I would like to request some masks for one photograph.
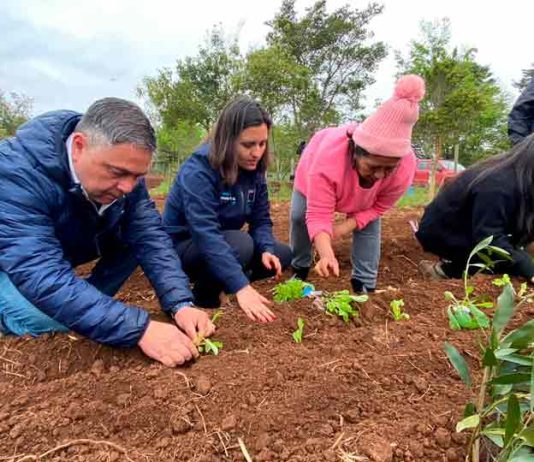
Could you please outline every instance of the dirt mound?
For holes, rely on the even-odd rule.
[[[348,460],[401,461],[461,461],[464,455],[465,435],[453,433],[468,395],[443,353],[443,341],[450,340],[471,358],[471,366],[476,369],[476,346],[471,333],[450,331],[444,310],[443,290],[461,293],[460,281],[426,282],[419,276],[416,265],[424,257],[407,224],[407,220],[420,211],[393,211],[384,219],[380,289],[362,309],[361,318],[347,325],[314,309],[308,299],[276,306],[277,321],[270,325],[251,324],[230,298],[215,337],[225,343],[219,357],[205,357],[183,369],[168,369],[145,358],[137,349],[125,350],[110,349],[74,335],[57,335],[31,339],[0,339],[0,460],[35,460],[23,456],[45,454],[44,461],[219,461],[244,460],[239,438],[254,461],[325,461]],[[119,296],[124,301],[144,306],[160,318],[154,294],[142,272],[135,273]],[[336,245],[344,273],[338,280],[324,281],[311,277],[319,290],[350,289],[350,242],[347,238]],[[387,314],[390,300],[403,297],[410,321],[394,323]],[[278,236],[287,239],[287,204],[274,204],[273,215]],[[295,345],[291,336],[299,316],[306,320],[304,343]],[[477,277],[477,283],[485,292],[496,293],[488,277]],[[270,297],[274,281],[263,281],[256,286]]]

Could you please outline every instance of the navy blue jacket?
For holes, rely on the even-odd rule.
[[[530,134],[534,132],[534,78],[532,78],[526,88],[515,103],[509,115],[508,122],[508,132],[511,143],[516,144],[520,142]]]
[[[134,346],[143,334],[149,322],[148,313],[140,308],[130,307],[104,294],[74,273],[73,267],[99,257],[100,244],[115,238],[129,246],[154,287],[164,310],[169,311],[179,303],[192,300],[188,282],[169,238],[162,228],[161,219],[149,196],[144,182],[140,182],[132,192],[114,203],[100,217],[93,206],[83,195],[79,187],[73,183],[69,169],[65,142],[82,115],[69,111],[56,111],[39,116],[20,127],[15,137],[0,141],[0,268],[29,301],[52,318],[76,332],[102,343],[120,346]]]
[[[178,172],[166,202],[163,215],[163,222],[168,233],[178,242],[191,238],[203,256],[211,273],[223,283],[228,293],[234,293],[250,283],[232,250],[222,234],[223,230],[240,230],[246,222],[249,226],[248,230],[253,239],[256,253],[274,252],[274,242],[265,174],[259,171],[252,172],[240,170],[235,184],[231,186],[225,185],[219,172],[211,167],[208,158],[209,145],[205,144],[186,160]]]

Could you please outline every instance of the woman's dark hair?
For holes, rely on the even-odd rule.
[[[269,131],[272,125],[272,120],[266,111],[262,108],[260,104],[247,96],[239,96],[234,99],[225,106],[220,114],[210,137],[211,144],[208,158],[212,167],[220,172],[224,183],[231,185],[235,184],[239,172],[237,153],[235,148],[235,144],[241,132],[250,127],[254,127],[266,124]],[[265,151],[258,165],[259,170],[265,172],[269,164],[270,158],[268,140]]]
[[[525,241],[534,239],[534,133],[522,142],[514,146],[508,152],[488,158],[473,165],[461,173],[457,178],[470,172],[473,177],[463,192],[462,197],[457,200],[464,201],[472,191],[474,187],[487,178],[503,170],[510,169],[514,172],[514,177],[509,179],[509,184],[515,184],[518,189],[522,199],[519,204],[519,212],[516,219],[516,227],[521,237],[521,243],[525,245]],[[446,189],[455,179],[447,184],[443,189]]]
[[[357,169],[357,157],[364,157],[369,155],[369,152],[368,152],[360,146],[355,143],[352,136],[352,132],[346,131],[346,135],[348,139],[348,153],[351,160],[351,164],[353,169]]]

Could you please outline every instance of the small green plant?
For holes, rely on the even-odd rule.
[[[307,291],[314,291],[314,286],[301,280],[297,278],[294,278],[278,284],[274,288],[274,300],[278,303],[280,303],[293,300],[297,300],[305,297]]]
[[[197,347],[199,352],[203,354],[207,354],[218,355],[224,344],[220,341],[211,340],[203,337],[200,334],[196,336],[193,342]],[[215,325],[219,318],[224,314],[222,310],[217,310],[212,316],[211,320]]]
[[[198,346],[198,349],[200,353],[218,355],[220,351],[223,347],[223,342],[219,341],[211,340],[207,338],[206,338],[202,340]]]
[[[351,295],[348,290],[342,290],[324,295],[324,304],[326,312],[336,315],[341,318],[347,324],[351,318],[359,317],[359,311],[352,305],[355,303],[362,303],[368,300],[368,295]]]
[[[392,316],[395,321],[408,320],[410,319],[410,315],[403,311],[404,304],[404,300],[402,299],[395,299],[390,302],[390,308]]]
[[[304,326],[305,326],[305,322],[303,318],[298,318],[297,323],[297,328],[292,334],[293,340],[297,343],[302,343]]]
[[[505,258],[510,258],[509,253],[502,249],[491,245],[493,235],[478,243],[469,255],[463,275],[464,295],[462,299],[457,299],[451,291],[444,291],[444,298],[451,303],[447,308],[447,312],[450,328],[454,330],[488,328],[490,324],[489,318],[480,308],[493,308],[493,303],[474,296],[474,286],[468,284],[468,280],[471,269],[479,268],[479,271],[487,270],[491,270],[497,262],[490,258],[495,254]],[[471,263],[471,261],[476,254],[482,262]]]
[[[499,462],[525,462],[534,460],[531,452],[534,445],[534,320],[530,320],[504,335],[504,331],[518,306],[528,300],[530,295],[525,292],[519,297],[510,283],[506,282],[498,299],[490,329],[482,331],[486,340],[480,343],[481,364],[484,369],[478,390],[474,390],[475,401],[467,403],[463,419],[457,423],[457,433],[470,428],[472,432],[468,447],[467,462],[480,462],[480,448],[483,444],[489,460]],[[472,389],[472,381],[467,362],[458,350],[451,344],[445,343],[444,348],[449,360],[467,386]]]

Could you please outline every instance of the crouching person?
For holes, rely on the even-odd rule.
[[[419,109],[418,103],[424,95],[424,82],[419,76],[404,76],[397,84],[393,97],[388,100],[362,123],[323,129],[314,135],[305,149],[298,164],[291,204],[290,239],[293,256],[292,265],[295,274],[302,279],[306,278],[313,262],[312,243],[316,248],[319,258],[314,268],[321,277],[339,276],[339,265],[332,246],[332,240],[352,233],[352,262],[351,283],[355,292],[371,292],[375,290],[380,256],[380,217],[395,204],[412,182],[415,169],[415,156],[411,147],[412,128],[418,119]],[[346,219],[341,223],[333,225],[334,212],[345,213]]]
[[[273,237],[268,194],[265,175],[269,159],[268,142],[269,133],[272,123],[270,117],[258,103],[247,97],[237,97],[222,110],[209,141],[200,147],[180,168],[166,202],[163,217],[163,221],[175,244],[186,272],[195,283],[193,290],[195,304],[204,307],[216,307],[220,305],[221,292],[236,294],[238,304],[252,321],[271,322],[276,317],[269,307],[272,303],[252,287],[251,281],[278,275],[290,264],[291,252],[288,246],[277,241]],[[241,230],[245,224],[249,225],[247,231]]]
[[[114,98],[96,101],[84,115],[69,111],[49,112],[22,125],[14,137],[0,141],[0,331],[5,334],[37,336],[44,333],[73,331],[104,344],[127,347],[138,345],[145,354],[169,366],[181,364],[199,354],[191,340],[197,335],[208,336],[215,330],[207,314],[193,307],[188,281],[143,181],[155,149],[155,135],[149,121],[139,108],[130,102]],[[176,325],[150,320],[148,313],[140,307],[128,306],[112,298],[139,263],[155,289],[162,307],[173,319]],[[96,259],[97,263],[89,277],[83,280],[75,274],[74,267]]]
[[[520,276],[534,284],[534,264],[526,248],[534,239],[534,134],[513,147],[510,152],[490,158],[472,166],[442,188],[437,196],[426,208],[416,235],[424,250],[439,256],[440,260],[436,262],[424,260],[420,263],[420,268],[424,275],[433,278],[461,278],[470,253],[479,242],[492,235],[492,245],[508,251],[511,258],[507,260],[501,256],[495,256],[495,265],[492,272]],[[472,262],[477,262],[476,257]]]

